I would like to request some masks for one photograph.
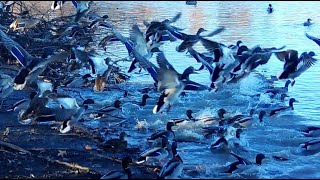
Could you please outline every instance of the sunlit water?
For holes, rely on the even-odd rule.
[[[127,37],[133,24],[138,24],[141,29],[145,30],[143,21],[162,20],[173,17],[177,12],[182,12],[182,17],[174,25],[185,29],[185,33],[194,34],[201,27],[211,31],[223,25],[227,30],[209,39],[229,45],[234,44],[239,40],[249,47],[260,45],[264,47],[279,47],[286,45],[286,49],[296,49],[299,53],[310,50],[320,55],[319,46],[305,37],[304,33],[319,37],[320,18],[318,2],[239,2],[220,2],[216,1],[210,2],[199,1],[196,6],[186,5],[185,1],[175,2],[140,2],[95,2],[93,9],[102,15],[108,14],[110,19],[123,35]],[[178,151],[184,162],[184,170],[181,177],[190,178],[305,178],[320,178],[319,167],[319,153],[306,154],[300,151],[299,144],[311,139],[302,135],[299,130],[302,124],[319,124],[319,107],[320,93],[318,89],[320,74],[318,70],[320,63],[318,63],[296,79],[296,84],[289,88],[288,94],[301,102],[294,104],[294,111],[281,114],[275,117],[267,117],[264,124],[248,128],[244,136],[247,152],[241,151],[237,153],[253,161],[257,153],[263,153],[269,157],[280,154],[288,158],[288,161],[277,161],[271,158],[264,161],[260,167],[254,167],[245,172],[229,174],[223,174],[221,168],[236,159],[227,153],[216,152],[209,149],[213,139],[206,139],[202,134],[201,128],[207,125],[199,123],[191,125],[184,124],[176,128],[176,138],[181,141],[194,141],[178,143]],[[152,114],[152,110],[160,93],[151,92],[152,99],[148,99],[147,106],[140,108],[129,103],[124,104],[123,112],[130,123],[122,128],[130,134],[129,140],[129,146],[138,146],[144,149],[150,147],[145,138],[155,131],[138,131],[136,127],[136,121],[145,121],[147,127],[155,130],[164,129],[167,121],[173,118],[185,117],[185,110],[192,109],[197,118],[207,115],[216,116],[216,109],[225,108],[231,114],[247,114],[250,108],[258,108],[271,104],[271,108],[288,105],[288,97],[283,104],[278,100],[270,99],[266,94],[262,94],[258,99],[252,95],[259,94],[268,84],[267,79],[272,75],[277,76],[281,71],[284,65],[273,54],[268,63],[259,67],[246,78],[237,84],[224,86],[222,90],[217,92],[187,92],[186,97],[181,97],[174,105],[172,111],[162,116]],[[180,41],[165,44],[162,48],[167,58],[180,74],[188,66],[200,67],[193,58],[183,53],[176,52],[175,48]],[[129,89],[132,96],[122,99],[140,101],[142,94],[136,90],[153,86],[151,77],[144,71],[140,74],[132,73],[129,83],[120,86],[124,89]],[[83,96],[93,98],[97,101],[105,101],[110,102],[122,96],[124,92],[114,91],[94,94],[90,91],[84,91]],[[121,43],[113,43],[106,50],[120,57],[127,57],[127,52]],[[209,86],[209,73],[205,70],[198,74],[190,76],[192,80]],[[311,27],[305,27],[301,24],[309,17],[315,22]],[[103,122],[91,121],[86,124],[93,127],[103,126]],[[266,10],[268,3],[272,3],[275,10],[272,14],[268,14]],[[274,82],[274,86],[280,87],[284,86],[285,81]],[[194,47],[201,52],[205,52],[200,43]],[[124,64],[123,71],[127,71],[129,64]],[[155,64],[155,56],[150,60]]]

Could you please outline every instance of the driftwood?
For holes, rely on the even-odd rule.
[[[8,148],[19,151],[20,152],[25,153],[31,155],[31,152],[28,151],[16,145],[6,142],[0,140],[0,146]]]

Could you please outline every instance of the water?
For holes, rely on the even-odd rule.
[[[144,31],[143,21],[162,20],[173,17],[177,12],[182,12],[182,17],[174,25],[178,27],[185,28],[184,32],[194,34],[201,27],[211,31],[223,25],[227,30],[209,39],[229,45],[234,44],[239,40],[249,47],[260,45],[264,47],[280,47],[286,44],[286,49],[296,49],[299,53],[310,50],[320,55],[319,46],[305,37],[304,33],[319,37],[319,7],[317,2],[271,2],[227,1],[223,2],[215,1],[211,2],[199,1],[196,6],[185,5],[185,1],[175,2],[155,1],[145,2],[112,2],[95,2],[93,9],[101,15],[108,14],[118,31],[127,37],[133,24],[137,24]],[[277,154],[288,157],[288,161],[277,161],[271,158],[264,160],[261,167],[253,167],[243,173],[225,174],[221,173],[221,168],[231,162],[235,161],[235,158],[226,153],[216,152],[209,149],[213,139],[206,139],[202,134],[201,128],[207,125],[199,123],[185,124],[175,128],[177,139],[191,142],[179,142],[178,151],[184,162],[183,178],[306,178],[320,178],[319,167],[319,153],[307,154],[299,150],[299,144],[311,139],[304,136],[298,131],[302,124],[310,124],[315,125],[319,124],[319,106],[320,93],[317,89],[320,63],[317,64],[297,78],[294,86],[289,88],[288,96],[295,98],[301,102],[295,104],[295,110],[273,117],[265,118],[265,124],[248,128],[244,136],[248,152],[237,152],[242,156],[254,161],[256,153],[263,153],[270,157]],[[130,123],[124,127],[125,131],[132,135],[129,138],[129,146],[138,146],[143,149],[150,147],[145,140],[154,130],[141,131],[136,128],[136,121],[144,122],[149,129],[164,129],[167,121],[173,118],[185,117],[184,113],[188,109],[192,109],[197,117],[202,117],[206,115],[216,116],[216,110],[222,107],[230,112],[229,116],[236,114],[247,114],[250,108],[270,104],[274,108],[279,105],[287,105],[289,98],[285,98],[285,103],[271,99],[263,93],[259,99],[252,97],[268,85],[266,79],[281,72],[283,65],[273,54],[268,63],[259,67],[245,79],[238,84],[226,86],[219,92],[188,92],[186,97],[182,97],[174,104],[173,111],[163,116],[151,114],[159,93],[153,92],[149,94],[154,98],[147,100],[148,105],[142,108],[126,103],[124,109],[124,115],[129,117]],[[162,48],[167,58],[180,74],[187,66],[201,67],[195,60],[184,53],[177,53],[175,48],[180,41],[165,44]],[[139,101],[142,95],[135,90],[147,87],[152,87],[152,78],[144,72],[141,74],[132,74],[129,82],[121,87],[131,89],[129,99]],[[103,100],[107,97],[110,102],[122,96],[122,92],[105,92],[94,95],[90,92],[83,92],[83,96],[94,98],[98,101]],[[119,43],[114,43],[106,50],[121,57],[127,57],[125,46]],[[203,70],[200,74],[191,75],[191,79],[202,84],[209,84],[208,72]],[[311,27],[305,27],[301,24],[309,17],[315,22]],[[273,5],[275,10],[271,15],[266,12],[269,2]],[[97,128],[102,122],[94,122],[86,124]],[[278,81],[273,84],[278,87],[284,86],[285,81]],[[204,53],[202,46],[197,44],[194,49]],[[130,65],[124,63],[124,72]],[[155,64],[155,56],[150,60]]]

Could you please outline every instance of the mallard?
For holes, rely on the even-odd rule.
[[[272,13],[274,10],[271,4],[269,4],[267,10],[268,13]]]
[[[121,151],[126,149],[127,148],[127,144],[128,144],[126,139],[127,135],[125,132],[121,132],[119,138],[117,139],[110,139],[103,143],[103,147],[109,149],[111,149],[113,151]]]
[[[123,158],[122,161],[122,165],[123,171],[112,171],[102,176],[100,179],[131,179],[132,173],[129,167],[129,164],[133,162],[131,158],[127,156],[128,157]]]
[[[304,148],[304,149],[309,151],[318,150],[320,149],[320,140],[319,138],[317,139],[313,139],[308,141],[301,144],[300,143],[300,148]]]
[[[142,153],[141,153],[138,161],[137,164],[140,164],[144,162],[151,162],[160,161],[165,158],[169,155],[168,149],[167,147],[168,139],[164,137],[162,137],[162,146],[160,147],[156,147],[149,149]]]
[[[289,110],[294,110],[293,103],[296,102],[300,102],[294,98],[290,98],[289,102],[289,106],[281,107],[270,111],[270,116],[272,116],[281,113],[279,112],[283,112]]]
[[[178,52],[182,52],[193,46],[195,44],[200,41],[202,41],[203,37],[210,37],[220,33],[226,28],[222,27],[221,27],[212,32],[207,35],[203,36],[200,35],[202,32],[207,31],[203,28],[199,28],[196,34],[197,35],[188,35],[184,33],[176,31],[171,28],[169,29],[172,35],[173,35],[179,39],[183,40],[183,41],[180,45],[176,47],[176,49]]]
[[[298,51],[294,50],[286,50],[288,51],[284,51],[276,53],[276,55],[280,61],[285,61],[283,69],[283,71],[278,77],[278,79],[293,79],[292,85],[294,85],[295,81],[295,79],[308,69],[315,64],[318,60],[314,58],[315,54],[313,51],[307,52],[303,52],[298,58]]]
[[[167,162],[163,165],[159,173],[158,174],[158,178],[161,179],[174,179],[178,178],[181,174],[183,169],[183,161],[179,154],[177,154],[177,143],[174,141],[172,144],[172,148],[173,157]]]
[[[153,141],[159,138],[163,138],[164,137],[169,140],[174,140],[175,136],[175,134],[172,129],[173,126],[175,126],[174,122],[169,122],[171,121],[167,122],[166,126],[166,130],[165,131],[161,131],[153,134],[146,140],[151,141]]]
[[[313,24],[311,21],[312,21],[309,17],[306,22],[303,23],[304,26],[309,26]]]
[[[224,173],[231,173],[237,169],[239,168],[237,166],[241,164],[246,165],[251,165],[255,164],[257,165],[261,165],[263,159],[267,158],[266,157],[265,155],[260,153],[256,155],[256,161],[255,163],[251,162],[250,161],[239,156],[232,152],[229,153],[234,156],[238,161],[232,163],[227,166],[228,167],[225,167],[229,169]]]

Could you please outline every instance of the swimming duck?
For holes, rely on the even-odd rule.
[[[314,139],[310,140],[304,143],[300,144],[300,148],[304,148],[306,150],[311,151],[320,149],[320,139]]]
[[[239,160],[235,162],[230,164],[227,166],[228,170],[224,173],[231,173],[237,169],[239,168],[237,166],[241,164],[246,165],[251,165],[255,164],[257,165],[261,165],[263,159],[267,158],[266,157],[265,155],[260,153],[256,155],[256,161],[255,163],[251,162],[250,161],[239,156],[232,152],[229,153]]]
[[[151,142],[159,138],[163,138],[164,137],[169,140],[171,141],[174,140],[175,136],[175,134],[173,130],[172,129],[173,126],[177,126],[173,123],[175,122],[168,121],[170,122],[167,122],[166,126],[166,130],[165,131],[161,131],[153,134],[147,139],[150,143]]]
[[[298,58],[298,52],[294,50],[289,50],[277,53],[276,54],[279,60],[284,61],[285,61],[283,69],[283,71],[278,77],[278,79],[289,79],[287,78],[293,79],[292,86],[294,85],[295,81],[295,79],[308,69],[315,64],[318,60],[314,58],[315,54],[313,51],[308,52],[310,53],[304,52]]]
[[[319,136],[320,134],[320,127],[318,126],[308,126],[306,127],[302,130],[302,131],[305,136],[310,136],[314,137],[315,136]]]
[[[141,153],[138,161],[137,164],[140,164],[144,162],[149,162],[160,161],[168,156],[169,154],[167,146],[168,140],[166,137],[162,137],[162,143],[161,147],[156,147],[149,149],[142,153]]]
[[[309,17],[306,22],[303,23],[304,26],[309,26],[313,24],[313,23],[310,22],[312,21]]]
[[[127,156],[128,157],[123,158],[122,161],[122,165],[123,171],[112,171],[102,176],[100,179],[131,179],[132,175],[132,173],[129,167],[129,164],[133,162],[131,158]]]
[[[103,145],[105,148],[112,149],[112,151],[121,151],[126,149],[127,147],[127,143],[128,145],[126,138],[127,138],[127,134],[125,132],[121,132],[119,138],[117,139],[113,139],[107,140],[107,141],[103,143]]]
[[[270,111],[270,116],[272,116],[281,112],[288,110],[294,110],[293,103],[296,102],[300,102],[298,101],[294,98],[290,98],[289,102],[289,106],[287,107],[281,107]]]
[[[267,9],[267,12],[270,13],[272,13],[274,10],[271,4],[270,3]]]
[[[16,19],[13,23],[12,21],[12,24],[10,24],[9,28],[13,29],[13,31],[20,30],[24,31],[26,29],[30,29],[36,26],[40,21],[39,19],[29,18],[20,18]]]
[[[121,109],[121,101],[119,100],[115,100],[113,104],[112,105],[108,105],[104,107],[99,109],[98,112],[105,113],[110,113],[117,110]]]
[[[11,78],[11,76],[4,74],[0,74],[0,96],[1,102],[0,107],[2,110],[2,107],[4,99],[5,98],[10,95],[13,91],[13,78]]]
[[[181,155],[177,154],[177,143],[174,141],[172,144],[172,148],[173,157],[167,162],[163,165],[159,173],[158,174],[158,178],[161,179],[174,179],[178,178],[181,174],[183,169],[183,161],[180,156]]]
[[[186,4],[189,5],[197,5],[197,1],[186,1]]]
[[[226,150],[241,146],[240,145],[240,137],[243,130],[239,128],[239,129],[236,130],[236,135],[234,138],[233,136],[231,137],[227,135],[228,136],[223,136],[219,138],[212,144],[210,148],[213,149],[217,150],[220,149]],[[225,134],[227,132],[226,130]]]
[[[235,121],[233,126],[239,127],[237,126],[239,126],[243,128],[247,128],[247,127],[252,125],[254,122],[254,118],[249,116],[250,117],[246,117]],[[262,110],[263,111],[260,111],[258,118],[260,123],[264,122],[263,121],[263,118],[266,114],[266,112]]]

